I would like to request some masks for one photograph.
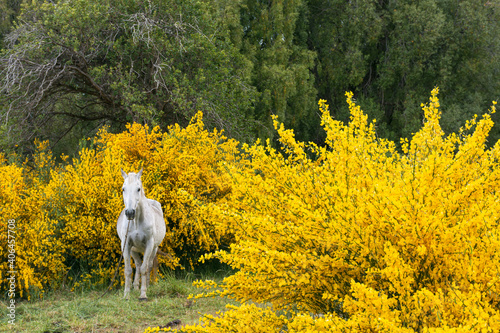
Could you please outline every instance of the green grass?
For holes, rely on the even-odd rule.
[[[67,332],[142,332],[149,326],[163,326],[174,320],[181,320],[181,325],[197,323],[201,314],[213,314],[224,309],[229,300],[221,298],[199,299],[194,302],[188,299],[189,294],[195,294],[200,291],[192,285],[193,277],[188,275],[177,279],[172,274],[161,279],[148,289],[148,301],[144,302],[138,300],[139,292],[133,290],[128,301],[123,298],[123,287],[109,292],[101,298],[103,290],[89,290],[72,292],[68,290],[51,291],[42,300],[28,301],[22,301],[16,304],[16,317],[14,326],[8,325],[4,310],[0,323],[0,332],[60,333]],[[4,307],[8,304],[4,301]]]

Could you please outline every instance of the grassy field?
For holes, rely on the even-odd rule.
[[[187,297],[198,292],[197,288],[192,286],[193,279],[189,275],[182,278],[176,278],[172,276],[164,277],[148,289],[148,302],[142,302],[138,300],[139,292],[133,290],[129,301],[123,300],[123,288],[112,290],[100,299],[104,290],[91,290],[72,292],[68,290],[53,291],[44,296],[43,300],[17,302],[15,326],[8,325],[4,309],[0,328],[0,332],[60,333],[67,332],[143,332],[148,326],[164,326],[175,320],[180,320],[179,328],[186,324],[196,323],[201,315],[206,313],[213,314],[223,309],[228,300],[220,298],[200,299],[193,302]],[[7,302],[3,300],[4,308]]]

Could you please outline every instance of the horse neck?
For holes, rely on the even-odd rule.
[[[141,196],[136,209],[136,220],[140,220],[142,217],[145,210],[146,200],[146,198],[142,190],[141,192]]]

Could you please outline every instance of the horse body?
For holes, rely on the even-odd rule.
[[[154,200],[146,198],[142,186],[141,178],[142,170],[136,174],[132,172],[128,174],[121,170],[124,179],[123,190],[123,195],[125,207],[118,218],[117,225],[117,230],[121,243],[121,248],[125,263],[125,284],[124,297],[127,299],[131,288],[132,276],[132,269],[130,261],[132,256],[136,267],[136,271],[133,285],[135,289],[139,289],[140,283],[140,300],[147,300],[146,292],[149,282],[150,273],[153,267],[153,262],[156,256],[158,249],[166,234],[166,227],[160,203]],[[141,254],[143,254],[143,258],[141,261]]]

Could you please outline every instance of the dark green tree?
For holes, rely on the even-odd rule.
[[[4,41],[4,50],[0,58],[0,111],[2,146],[31,142],[34,137],[50,138],[54,142],[72,132],[75,140],[105,123],[120,130],[124,123],[135,120],[164,126],[173,122],[186,122],[195,111],[202,110],[209,126],[224,128],[229,135],[242,139],[272,136],[270,114],[277,114],[287,127],[294,129],[299,139],[321,141],[316,101],[320,98],[327,98],[336,119],[348,120],[344,91],[353,91],[363,109],[378,120],[380,135],[396,140],[418,130],[422,121],[421,103],[426,101],[434,85],[441,88],[440,100],[444,110],[442,122],[446,132],[454,131],[475,113],[485,113],[492,100],[500,98],[500,6],[497,1],[479,0],[401,0],[198,0],[152,0],[148,1],[108,0],[97,2],[86,0],[31,1],[24,8],[15,27]],[[0,2],[0,6],[15,14],[15,0]],[[492,132],[491,142],[500,137],[499,125]],[[2,27],[11,26],[3,19]]]
[[[28,145],[34,137],[49,138],[56,141],[74,128],[82,125],[92,128],[107,124],[120,130],[126,122],[137,121],[165,126],[175,122],[185,123],[198,109],[204,111],[207,126],[223,128],[232,136],[247,138],[252,128],[244,119],[252,117],[253,103],[257,94],[250,81],[250,64],[232,44],[226,22],[224,8],[215,7],[216,2],[204,1],[158,0],[144,1],[110,0],[97,2],[86,0],[64,0],[55,2],[32,2],[22,10],[17,28],[8,35],[6,47],[0,59],[0,91],[2,100],[1,117],[4,132],[13,143]]]
[[[22,0],[0,0],[0,49],[4,48],[3,47],[3,41],[5,36],[13,27],[13,23],[19,12],[21,5]]]
[[[400,137],[409,135],[420,127],[423,115],[419,106],[428,99],[429,93],[435,85],[441,88],[440,100],[443,107],[443,126],[448,131],[455,131],[474,113],[484,113],[493,99],[500,98],[500,58],[500,7],[497,1],[481,1],[475,0],[451,1],[421,0],[417,1],[369,0],[308,0],[310,16],[309,46],[318,53],[316,68],[316,81],[319,97],[328,99],[337,118],[345,120],[348,115],[343,107],[344,91],[352,90],[365,110],[379,120],[381,134],[396,140]],[[497,138],[499,133],[497,128],[492,135]]]
[[[245,0],[240,2],[241,40],[241,53],[253,63],[252,82],[260,93],[255,112],[257,121],[266,125],[261,129],[259,136],[270,137],[271,133],[271,115],[276,113],[288,128],[294,128],[298,137],[302,139],[309,139],[315,123],[319,123],[319,119],[315,114],[317,107],[316,92],[312,70],[314,66],[315,53],[307,48],[307,32],[308,24],[307,7],[305,1],[297,0]]]

